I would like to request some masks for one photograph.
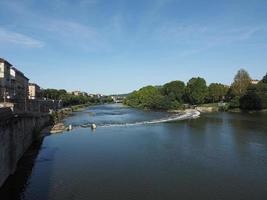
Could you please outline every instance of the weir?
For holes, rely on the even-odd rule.
[[[168,122],[181,120],[192,119],[196,118],[200,116],[200,112],[196,110],[189,110],[182,114],[175,114],[171,116],[163,118],[146,121],[135,122],[129,123],[124,123],[108,124],[98,125],[98,127],[111,127],[128,126],[144,125],[147,124],[154,124]]]

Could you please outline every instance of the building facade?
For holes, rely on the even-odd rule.
[[[29,79],[20,71],[16,68],[15,67],[11,67],[10,73],[11,81],[11,88],[12,98],[10,98],[14,100],[15,101],[25,101],[27,98],[28,100],[28,91]]]
[[[257,84],[261,81],[258,80],[251,80],[251,84]]]
[[[4,59],[0,58],[0,101],[5,101],[11,98],[12,91],[11,88],[11,82],[10,69],[12,65]]]
[[[34,83],[29,83],[29,99],[40,99],[41,97],[41,91],[40,86]]]

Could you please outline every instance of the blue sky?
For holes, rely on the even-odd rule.
[[[172,80],[181,80],[187,82],[192,76],[200,76],[205,78],[208,83],[219,82],[230,84],[238,69],[245,68],[254,79],[260,79],[267,71],[267,0],[224,0],[219,1],[209,0],[81,0],[0,0],[0,56],[8,60],[26,74],[30,79],[45,88],[64,88],[68,90],[81,90],[89,92],[110,94],[117,93],[127,93],[146,85],[159,85]]]

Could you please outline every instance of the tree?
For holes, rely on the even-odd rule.
[[[229,108],[239,108],[240,106],[240,97],[238,96],[236,96],[232,98],[229,104]]]
[[[249,92],[245,94],[240,100],[240,108],[244,110],[258,110],[262,109],[261,102],[261,100],[257,93],[251,92]]]
[[[209,85],[208,90],[208,96],[207,98],[209,102],[214,102],[212,103],[222,101],[225,97],[228,91],[228,87],[222,84],[218,83],[213,83]]]
[[[267,108],[267,84],[262,82],[259,83],[255,85],[251,85],[247,88],[247,92],[246,93],[240,100],[240,108],[246,110],[258,110]]]
[[[100,100],[87,96],[82,95],[78,96],[76,96],[72,94],[68,94],[66,90],[62,89],[61,90],[53,89],[45,89],[43,90],[42,91],[42,97],[55,100],[62,100],[63,106],[68,106],[81,104],[96,103],[100,103]],[[110,102],[108,98],[107,101],[104,100],[103,102]]]
[[[50,99],[58,100],[62,98],[62,96],[66,95],[67,93],[67,91],[63,89],[59,90],[53,89],[45,89],[43,90],[42,91],[42,97]]]
[[[132,107],[138,107],[141,103],[140,98],[139,100],[139,96],[140,96],[138,91],[134,91],[126,97],[124,101],[124,104],[128,105]]]
[[[240,69],[237,73],[234,79],[234,81],[231,86],[232,91],[234,96],[237,96],[242,97],[246,92],[248,87],[251,83],[251,79],[248,73],[248,72],[243,69]]]
[[[141,89],[140,88],[139,94],[140,92],[139,100],[140,98],[141,105],[143,108],[154,109],[161,109],[163,105],[162,106],[163,101],[163,97],[159,89],[153,86],[148,86]]]
[[[183,98],[185,91],[185,86],[184,82],[180,81],[171,81],[173,82],[166,83],[161,90],[163,95],[167,97],[171,101],[178,101],[176,102],[181,103],[183,102]]]
[[[200,104],[204,102],[204,100],[208,93],[208,90],[205,79],[199,77],[190,79],[187,84],[186,91],[186,97],[189,102],[189,103],[194,104]]]
[[[262,82],[266,84],[267,84],[267,72],[266,75],[263,77]]]
[[[151,109],[165,109],[164,101],[164,97],[161,93],[159,88],[157,87],[151,86],[147,86],[142,88],[141,89],[130,94],[126,99],[124,103],[127,105],[138,108]]]

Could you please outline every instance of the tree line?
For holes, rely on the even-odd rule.
[[[182,81],[178,80],[167,83],[162,86],[147,86],[135,91],[128,95],[124,101],[124,104],[137,108],[145,109],[160,110],[179,109],[183,108],[187,105],[199,105],[209,103],[227,102],[227,109],[240,108],[244,110],[258,110],[267,108],[267,73],[259,83],[255,84],[251,84],[251,79],[247,71],[240,69],[237,73],[231,86],[229,86],[219,83],[211,83],[208,87],[204,78],[198,77],[191,78],[186,84]]]
[[[76,105],[85,104],[94,104],[109,103],[113,101],[110,97],[106,96],[101,98],[88,96],[86,95],[76,95],[69,93],[67,93],[67,91],[63,89],[58,90],[56,89],[44,89],[41,91],[41,95],[43,98],[57,100],[61,100],[64,107]]]

